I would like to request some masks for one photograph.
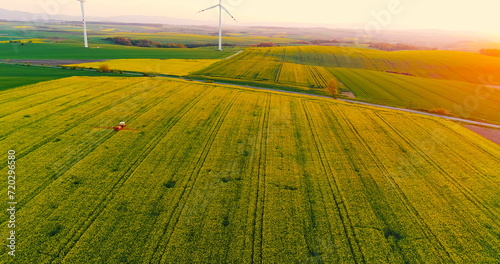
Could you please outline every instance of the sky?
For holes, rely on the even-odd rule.
[[[293,1],[287,0],[223,0],[223,4],[236,18],[240,24],[248,25],[254,23],[280,24],[287,23],[310,25],[320,24],[326,26],[335,27],[350,26],[370,32],[386,29],[436,29],[470,31],[491,33],[500,37],[500,19],[498,13],[500,9],[500,0],[480,0],[468,1],[446,0],[314,0]],[[108,17],[126,15],[160,16],[200,20],[218,20],[216,9],[197,14],[199,10],[218,4],[217,0],[86,0],[86,16],[101,17]],[[78,0],[17,0],[15,1],[4,1],[0,7],[6,9],[30,12],[69,15],[80,15],[80,8]],[[225,15],[225,23],[237,24]]]

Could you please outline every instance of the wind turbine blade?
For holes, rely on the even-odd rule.
[[[224,11],[225,11],[232,17],[230,18],[234,18],[232,19],[237,22],[237,21],[230,13],[225,7],[221,5],[222,9],[224,9]]]
[[[198,13],[206,11],[210,9],[212,9],[217,7],[220,5],[216,5],[211,7],[210,7],[197,12]]]

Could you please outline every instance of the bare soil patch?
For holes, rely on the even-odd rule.
[[[353,94],[355,93],[349,92],[342,92],[341,94],[350,98],[355,98],[357,97]]]
[[[467,128],[470,130],[479,134],[493,142],[494,142],[499,145],[500,145],[500,129],[490,128],[483,127],[481,126],[469,125],[465,125],[463,126]]]

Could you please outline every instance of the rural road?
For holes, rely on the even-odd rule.
[[[242,52],[244,51],[242,50],[241,50],[236,53],[227,57],[222,59],[223,60],[227,60],[241,53]]]

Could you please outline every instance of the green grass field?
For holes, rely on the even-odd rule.
[[[96,72],[75,70],[67,70],[32,66],[28,66],[5,64],[0,63],[0,91],[17,87],[40,82],[74,76],[106,76],[117,75],[115,74],[109,74]]]
[[[127,59],[220,59],[231,55],[240,50],[236,48],[229,48],[222,51],[217,51],[213,48],[180,49],[176,48],[146,48],[111,45],[101,45],[95,46],[85,49],[82,44],[64,43],[33,43],[22,46],[20,44],[0,43],[0,59],[31,59],[63,60],[67,59],[86,60]]]
[[[496,263],[500,261],[500,174],[497,168],[500,160],[500,147],[456,124],[436,118],[344,103],[335,100],[160,78],[72,77],[0,92],[0,150],[16,150],[18,240],[16,263],[352,263]],[[117,131],[95,128],[115,126],[121,121],[140,131]],[[3,261],[7,258],[7,246],[0,249]],[[8,228],[1,228],[0,237],[8,237]],[[2,226],[7,226],[7,214],[1,216]]]
[[[331,73],[359,98],[378,104],[387,104],[404,108],[423,109],[430,110],[428,109],[442,108],[447,109],[451,114],[468,118],[483,119],[500,123],[500,90],[495,88],[464,82],[415,77],[373,71],[341,68],[329,68]],[[477,100],[477,105],[472,105],[475,101],[471,100]]]

